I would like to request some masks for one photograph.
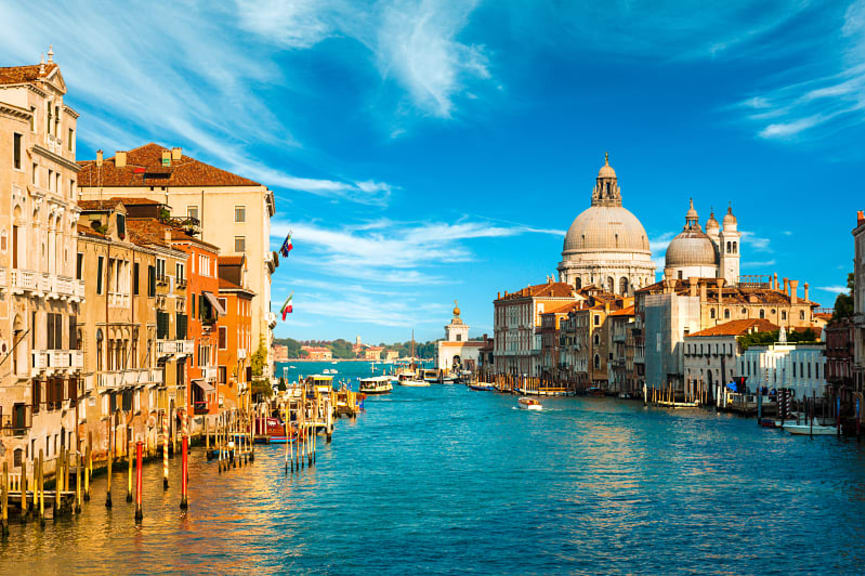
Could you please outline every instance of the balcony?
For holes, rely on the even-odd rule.
[[[34,292],[41,296],[44,295],[48,298],[59,299],[66,299],[75,298],[80,300],[84,298],[84,283],[71,277],[37,272],[27,270],[13,269],[10,273],[10,285],[14,293]],[[0,284],[5,284],[5,277],[6,273],[4,268],[0,277]]]
[[[247,352],[245,348],[238,348],[237,351],[237,356],[238,360],[242,360],[247,358]]]
[[[122,308],[128,308],[130,303],[130,299],[129,294],[122,293],[118,292],[109,292],[108,297],[108,301],[109,307]]]
[[[266,318],[268,325],[271,329],[273,328],[277,325],[277,321],[276,316],[273,312],[268,312],[266,316]]]
[[[194,344],[194,340],[157,340],[156,344],[157,354],[160,357],[175,356],[189,356],[193,354]]]
[[[31,377],[36,377],[42,372],[53,372],[58,370],[69,371],[77,371],[83,369],[83,352],[79,350],[36,350],[31,353],[32,360],[31,367]]]
[[[19,436],[24,435],[29,431],[32,426],[32,406],[23,404],[13,404],[11,413],[5,414],[1,405],[0,408],[0,433],[4,436]]]
[[[33,292],[38,291],[40,278],[40,275],[35,272],[26,270],[14,269],[11,272],[11,287],[14,293]]]
[[[0,289],[4,289],[6,287],[7,281],[7,277],[6,268],[4,267],[0,267]]]
[[[217,377],[217,369],[214,365],[209,367],[202,367],[201,370],[202,378],[206,380],[211,380],[215,381]]]
[[[97,376],[98,387],[107,389],[128,388],[150,384],[163,384],[163,378],[162,371],[157,369],[130,369],[119,371],[100,372]]]

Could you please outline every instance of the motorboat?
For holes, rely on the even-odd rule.
[[[543,409],[542,405],[537,399],[525,397],[520,397],[518,400],[518,408],[522,409],[529,410],[539,411]]]
[[[422,372],[422,377],[424,381],[431,383],[435,383],[440,382],[441,377],[439,371],[434,369],[424,369]]]
[[[491,383],[479,382],[468,384],[468,386],[471,390],[480,391],[495,391],[495,386]]]
[[[415,375],[411,373],[405,373],[405,372],[398,375],[397,383],[401,386],[408,387],[429,387],[430,383],[427,381],[421,379],[417,379]]]
[[[376,377],[360,378],[359,381],[359,392],[369,395],[374,395],[389,394],[393,389],[390,376],[374,376]]]
[[[802,423],[804,424],[784,424],[783,429],[794,435],[838,435],[838,428],[835,426],[816,424]]]
[[[329,394],[333,389],[333,376],[329,375],[314,375],[306,377],[305,383],[313,388],[317,394]]]

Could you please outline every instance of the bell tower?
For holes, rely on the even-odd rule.
[[[464,324],[460,317],[461,310],[460,312],[457,301],[455,299],[455,307],[453,310],[453,317],[450,323],[445,327],[446,337],[446,341],[451,342],[468,342],[469,326]]]
[[[741,234],[737,229],[737,220],[732,212],[731,204],[723,219],[723,225],[720,235],[720,241],[719,250],[721,255],[720,262],[720,274],[725,280],[728,285],[737,285],[740,273],[740,254]]]

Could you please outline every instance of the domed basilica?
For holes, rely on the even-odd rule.
[[[691,199],[689,209],[686,214],[684,228],[671,242],[666,250],[664,277],[670,279],[686,279],[690,277],[705,278],[724,278],[728,285],[738,284],[740,254],[739,250],[741,233],[737,231],[737,221],[730,206],[723,220],[723,229],[712,212],[706,223],[706,232],[700,227],[698,214]]]
[[[605,163],[599,171],[593,191],[590,206],[575,219],[566,234],[561,261],[558,267],[560,280],[578,289],[591,285],[599,286],[608,292],[631,297],[634,291],[655,282],[655,265],[652,260],[648,238],[640,221],[629,211],[622,206],[621,191],[617,183],[616,173],[609,164],[609,157],[605,154]]]

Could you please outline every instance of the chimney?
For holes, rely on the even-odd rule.
[[[168,226],[164,226],[163,231],[164,229],[164,239],[166,243],[166,244],[170,245],[171,243],[171,230]]]
[[[857,212],[857,226],[860,225],[865,224],[865,212],[864,214],[862,210],[858,211]]]
[[[103,152],[100,148],[100,150],[97,150],[96,157],[96,163],[97,167],[101,167],[103,164]]]
[[[162,155],[162,166],[165,167],[170,167],[171,163],[171,153],[167,150],[163,150]]]
[[[701,283],[699,286],[700,301],[701,303],[707,301],[707,287],[706,283]]]
[[[182,148],[180,147],[173,147],[171,151],[171,157],[172,161],[178,161],[182,159]]]
[[[127,154],[125,151],[117,151],[115,157],[115,166],[118,168],[122,168],[126,166]]]
[[[790,295],[789,290],[789,279],[785,277],[784,279],[783,277],[784,287],[784,291],[785,295],[789,296]]]
[[[501,299],[501,292],[499,292],[501,291],[497,292],[497,299]]]
[[[776,292],[779,288],[778,277],[777,271],[773,276],[773,282],[772,289],[776,290]]]
[[[809,284],[806,282],[803,287],[804,287],[804,292],[803,299],[806,301],[810,300],[809,299]]]
[[[716,280],[718,292],[718,303],[720,307],[723,303],[723,289],[725,282],[725,278],[719,278]]]
[[[790,286],[790,300],[791,304],[797,304],[798,300],[798,286],[799,280],[790,280],[789,284]]]
[[[694,277],[688,277],[689,289],[689,296],[693,297],[697,297],[697,292],[698,278]]]

